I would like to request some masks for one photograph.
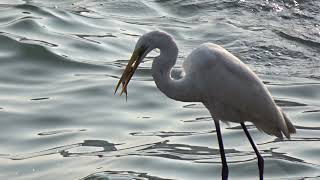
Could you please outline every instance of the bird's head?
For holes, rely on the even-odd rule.
[[[147,33],[140,37],[136,45],[132,55],[120,79],[115,89],[115,93],[116,93],[121,83],[122,85],[122,90],[120,93],[121,96],[124,92],[125,93],[127,97],[127,86],[134,73],[143,59],[145,58],[148,53],[154,49],[159,48],[160,48],[167,45],[169,41],[173,41],[173,38],[168,34],[164,32],[158,31],[154,31]]]

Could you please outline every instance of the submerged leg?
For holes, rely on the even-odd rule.
[[[218,139],[220,152],[222,164],[222,180],[227,180],[228,178],[228,168],[226,159],[224,149],[223,142],[221,134],[219,120],[214,120],[216,128],[216,131]]]
[[[247,137],[250,142],[251,145],[254,150],[258,160],[259,174],[260,180],[263,180],[264,165],[264,161],[262,156],[260,154],[253,141],[253,140],[250,135],[243,121],[242,123],[240,123]]]

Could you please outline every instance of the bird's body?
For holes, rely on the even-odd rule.
[[[240,123],[246,134],[257,155],[259,164],[260,179],[263,179],[263,160],[255,146],[244,124],[245,120],[251,122],[259,129],[268,134],[282,138],[282,133],[289,139],[291,133],[295,133],[295,128],[285,114],[275,103],[269,92],[262,82],[252,70],[236,57],[220,46],[212,43],[206,43],[193,50],[183,63],[183,67],[184,75],[181,79],[175,80],[171,78],[171,71],[176,62],[178,54],[178,49],[174,40],[171,36],[163,32],[153,31],[142,36],[137,43],[134,53],[123,74],[116,88],[116,91],[122,82],[123,86],[122,92],[126,92],[126,88],[134,72],[144,57],[152,50],[156,48],[160,49],[160,55],[154,59],[152,66],[152,76],[157,86],[164,94],[173,99],[188,102],[202,102],[209,111],[215,122],[223,165],[222,178],[227,180],[228,174],[228,170],[221,135],[219,121]]]
[[[246,121],[250,121],[259,129],[268,134],[282,137],[282,132],[286,137],[290,137],[290,133],[292,126],[291,121],[286,122],[282,111],[275,103],[271,96],[271,95],[262,82],[249,67],[237,58],[220,46],[212,43],[207,43],[202,45],[193,51],[184,62],[183,66],[186,74],[195,82],[194,86],[198,89],[198,93],[202,95],[201,102],[207,107],[214,119],[218,119],[225,122],[231,122],[240,123]]]

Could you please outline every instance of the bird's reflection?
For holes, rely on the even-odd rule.
[[[197,146],[185,144],[172,143],[168,140],[137,145],[129,145],[125,143],[114,143],[103,140],[84,140],[83,142],[66,145],[31,153],[21,154],[0,154],[0,158],[15,160],[21,160],[59,154],[65,158],[72,157],[74,158],[88,156],[102,158],[115,158],[115,160],[119,157],[129,157],[133,156],[138,157],[155,157],[180,161],[188,161],[193,163],[210,164],[220,165],[220,152],[218,148],[214,148],[202,146]],[[119,178],[126,179],[135,179],[139,180],[152,179],[157,179],[162,180],[162,178],[153,176],[142,172],[125,171],[104,171],[97,173],[95,173],[83,178],[83,180],[100,179],[115,179]],[[271,161],[283,160],[297,164],[303,165],[309,167],[318,166],[314,164],[282,152],[277,152],[278,147],[269,147],[261,150],[261,154],[265,157],[266,160],[273,160]],[[256,157],[254,152],[235,149],[226,148],[225,151],[230,164],[239,165],[246,163],[256,163]],[[295,138],[290,141],[319,141],[319,139],[299,139]],[[273,141],[267,143],[278,143],[277,138]]]
[[[93,153],[93,154],[107,152],[113,151],[117,151],[116,147],[114,146],[121,144],[115,144],[107,142],[109,141],[99,140],[84,140],[84,142],[80,143],[76,143],[68,145],[60,146],[48,149],[41,151],[31,153],[19,154],[15,154],[11,155],[9,154],[0,156],[0,158],[4,158],[14,160],[22,160],[27,159],[44,156],[57,154],[61,154],[64,157],[76,156],[85,155]],[[72,151],[82,151],[79,149],[86,147],[96,148],[96,150],[86,151],[84,151],[76,153],[69,153]]]
[[[73,148],[67,149],[60,151],[60,154],[64,157],[78,156],[85,155],[94,155],[100,157],[102,157],[103,156],[98,153],[103,153],[108,152],[117,151],[116,145],[121,145],[119,144],[115,144],[107,142],[109,141],[97,140],[86,140],[78,145],[81,145],[76,148]],[[84,149],[89,147],[93,149],[90,150],[86,149]],[[83,148],[84,148],[83,150],[80,149]]]
[[[58,154],[64,157],[96,156],[101,158],[106,157],[142,156],[158,157],[177,160],[192,161],[194,163],[220,163],[220,154],[218,148],[212,148],[201,146],[196,146],[184,144],[180,144],[172,143],[168,140],[132,146],[128,146],[123,143],[113,143],[103,140],[85,140],[81,143],[76,143],[68,145],[56,147],[41,151],[31,153],[10,155],[1,153],[0,158],[4,158],[14,160],[20,160]],[[251,161],[255,159],[253,151],[241,151],[234,149],[228,149],[227,147],[226,152],[227,157],[231,160],[230,163],[239,163]],[[283,159],[290,162],[311,164],[301,159],[289,156],[288,154],[273,151],[275,148],[262,150],[263,156],[267,158],[270,157],[274,157],[277,159]],[[278,142],[276,141],[264,143],[265,144]],[[290,141],[299,141],[299,139],[294,139]],[[301,139],[301,141],[307,141],[307,139]],[[319,139],[314,140],[319,142]]]

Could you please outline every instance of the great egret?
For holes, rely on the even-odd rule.
[[[152,67],[152,76],[158,88],[168,97],[179,101],[190,102],[202,102],[209,111],[214,121],[220,150],[222,165],[222,180],[228,179],[228,168],[222,140],[219,121],[240,123],[258,159],[259,174],[260,180],[263,180],[264,161],[256,147],[244,123],[246,121],[252,122],[258,129],[270,135],[274,135],[280,138],[284,135],[289,139],[291,134],[296,132],[295,128],[286,115],[275,103],[269,92],[262,82],[252,70],[236,57],[220,46],[215,44],[209,43],[202,44],[191,53],[183,63],[183,69],[185,74],[181,79],[175,80],[171,78],[171,71],[176,62],[178,53],[178,49],[173,37],[164,32],[156,31],[152,31],[140,37],[135,47],[133,54],[120,79],[115,90],[115,94],[121,83],[122,87],[121,95],[124,91],[127,96],[127,86],[137,67],[150,51],[157,48],[160,50],[160,55],[153,60]]]

